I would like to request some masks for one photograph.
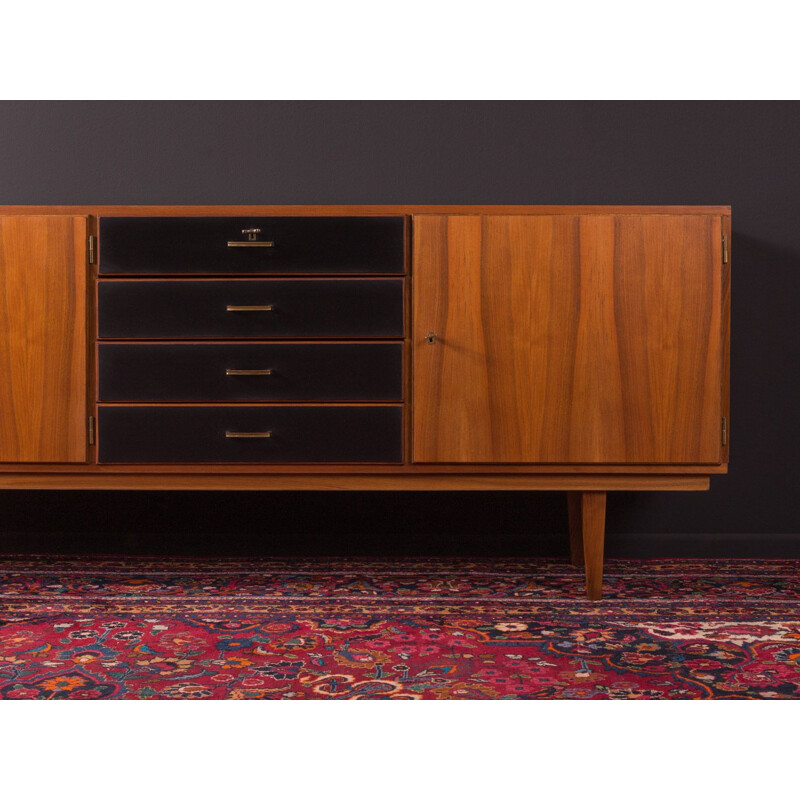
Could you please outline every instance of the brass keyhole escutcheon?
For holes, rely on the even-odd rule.
[[[436,343],[436,341],[437,337],[435,333],[431,332],[429,332],[426,336],[426,341],[427,343],[432,345]]]

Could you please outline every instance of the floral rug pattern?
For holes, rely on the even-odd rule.
[[[461,560],[457,559],[339,560],[160,559],[107,557],[0,556],[0,697],[4,699],[578,699],[800,699],[800,561],[703,560],[610,561],[606,566],[605,599],[596,604],[584,599],[581,573],[562,561]]]

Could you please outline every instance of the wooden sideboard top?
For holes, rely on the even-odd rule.
[[[360,204],[356,205],[4,205],[0,205],[0,214],[65,214],[115,216],[181,215],[186,216],[216,215],[221,216],[234,215],[332,216],[442,214],[448,215],[469,214],[534,214],[545,215],[568,214],[625,214],[700,215],[731,216],[731,207],[727,205],[463,205],[428,205],[422,204],[374,205]]]

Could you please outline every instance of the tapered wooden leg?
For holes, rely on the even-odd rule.
[[[567,492],[567,504],[569,531],[570,561],[574,567],[584,568],[583,538],[581,508],[582,504],[582,496],[581,492]]]
[[[602,586],[606,501],[606,491],[587,491],[581,493],[581,525],[586,578],[586,589],[587,597],[591,600],[600,600],[602,596]]]

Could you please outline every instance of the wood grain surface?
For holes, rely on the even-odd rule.
[[[338,204],[334,205],[51,205],[0,205],[0,214],[52,214],[110,216],[252,216],[262,215],[307,216],[447,214],[568,214],[652,214],[730,215],[732,207],[725,205],[613,205],[527,205],[399,204],[387,205]]]
[[[595,601],[602,599],[602,589],[606,503],[606,493],[601,491],[582,491],[580,495],[581,510],[580,515],[582,532],[583,558],[585,570],[587,599]]]
[[[87,452],[86,382],[87,378],[86,305],[86,219],[82,217],[56,216],[0,216],[0,462],[86,462]]]
[[[732,250],[731,221],[730,216],[722,216],[721,220],[722,232],[727,238],[727,263],[723,263],[722,270],[722,382],[721,399],[721,416],[726,418],[727,424],[726,438],[722,444],[720,456],[722,463],[728,464],[729,459],[731,432],[730,387],[730,339],[731,272]]]
[[[414,217],[413,306],[413,458],[418,463],[582,463],[715,464],[720,462],[721,322],[721,236],[720,217],[609,215],[466,216],[418,216]],[[436,334],[433,345],[425,337]]]
[[[0,473],[0,489],[206,490],[379,491],[704,491],[709,488],[709,478],[701,475],[503,475],[380,474],[372,470],[367,474],[348,474],[341,472],[322,474],[222,474],[221,469],[209,474],[191,474],[167,471],[162,464],[140,465],[137,471],[124,474],[119,470],[81,471],[66,473]]]

